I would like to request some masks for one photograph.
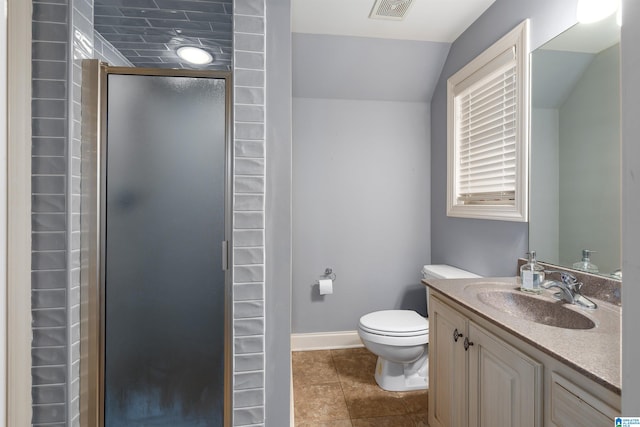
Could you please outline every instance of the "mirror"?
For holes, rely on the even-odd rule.
[[[616,277],[621,274],[620,241],[620,54],[619,49],[620,31],[614,16],[596,23],[576,25],[531,53],[531,148],[529,248],[536,251],[538,260],[571,268],[582,259],[582,250],[594,251],[589,260],[598,267],[598,274]]]

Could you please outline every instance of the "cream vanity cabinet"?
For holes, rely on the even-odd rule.
[[[509,426],[608,427],[613,425],[613,419],[620,414],[620,395],[598,384],[547,354],[525,343],[520,339],[438,293],[430,292],[429,398],[429,427],[500,427]]]
[[[542,426],[542,365],[432,295],[430,310],[429,423],[431,427],[452,427],[481,426],[486,427],[509,426]]]

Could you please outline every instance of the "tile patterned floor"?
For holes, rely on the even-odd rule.
[[[295,422],[296,427],[427,427],[427,391],[407,392],[388,392],[379,388],[373,376],[377,357],[363,347],[354,349],[296,352],[292,354]]]

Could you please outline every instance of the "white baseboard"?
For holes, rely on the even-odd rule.
[[[325,332],[317,333],[311,333],[291,334],[291,347],[292,351],[303,351],[318,350],[337,349],[365,347],[359,337],[358,332],[354,330],[354,331]]]

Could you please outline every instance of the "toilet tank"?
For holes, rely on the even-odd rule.
[[[422,275],[424,279],[434,278],[437,279],[454,279],[475,278],[479,278],[482,276],[448,265],[425,265],[422,270]],[[426,289],[427,314],[428,316],[429,302],[429,296],[428,287]]]

